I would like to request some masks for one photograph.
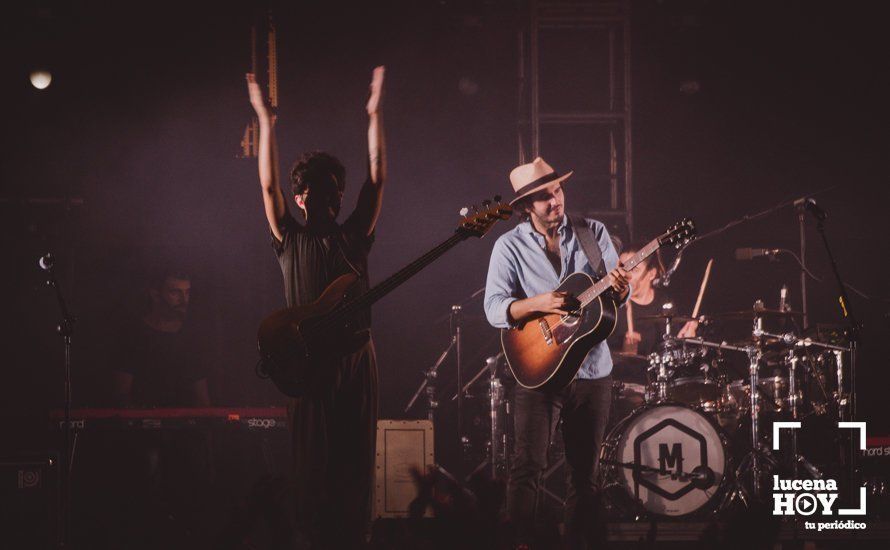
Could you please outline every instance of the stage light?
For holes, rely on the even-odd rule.
[[[51,83],[52,77],[51,73],[47,70],[35,70],[30,73],[30,81],[33,86],[39,90],[43,90],[47,88]]]

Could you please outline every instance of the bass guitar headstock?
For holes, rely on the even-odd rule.
[[[460,213],[463,217],[456,231],[467,237],[471,236],[480,237],[484,236],[490,230],[494,224],[500,220],[506,220],[511,217],[513,210],[512,205],[501,203],[501,196],[496,196],[491,200],[484,200],[481,204],[481,210],[475,206],[462,208]]]

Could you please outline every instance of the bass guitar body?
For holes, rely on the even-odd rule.
[[[261,369],[283,393],[295,397],[303,395],[318,374],[335,360],[360,348],[368,339],[368,331],[357,332],[346,322],[326,322],[332,312],[343,303],[357,278],[353,273],[336,278],[313,303],[274,311],[261,322],[258,332],[258,345],[261,357]]]
[[[589,351],[596,345],[610,336],[616,325],[618,305],[610,294],[602,294],[580,309],[565,315],[550,314],[528,320],[519,327],[501,331],[501,341],[506,360],[518,383],[524,387],[532,389],[559,390],[571,382]],[[556,290],[578,296],[594,284],[594,279],[585,273],[577,272],[565,279]]]

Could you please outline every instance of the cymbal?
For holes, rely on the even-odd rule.
[[[796,311],[785,311],[773,309],[753,309],[749,310],[744,310],[724,312],[708,315],[710,318],[722,320],[751,320],[758,316],[765,317],[779,318],[784,317],[802,317],[802,312]]]
[[[651,320],[662,320],[666,319],[675,320],[681,322],[686,322],[698,320],[688,316],[676,315],[664,313],[658,313],[660,314],[640,316],[636,317],[636,320],[642,321]]]
[[[731,344],[738,347],[758,346],[764,351],[784,351],[793,348],[793,346],[784,342],[781,339],[765,337],[760,338],[753,336],[732,342]]]

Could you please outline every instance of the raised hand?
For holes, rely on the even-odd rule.
[[[256,81],[255,75],[252,73],[247,73],[246,78],[250,102],[259,118],[265,118],[269,116],[269,110],[264,97],[263,92],[260,86]]]
[[[372,80],[369,87],[370,95],[366,107],[367,113],[370,115],[377,114],[382,107],[385,66],[378,66],[374,68],[372,75]]]

